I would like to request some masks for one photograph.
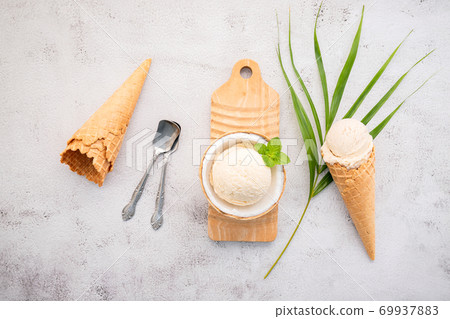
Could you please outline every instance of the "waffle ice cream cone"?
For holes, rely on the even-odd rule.
[[[106,174],[112,170],[123,140],[130,119],[132,115],[151,64],[151,59],[146,59],[122,85],[84,124],[69,140],[65,149],[61,154],[61,163],[68,164],[71,170],[102,186]]]
[[[330,164],[327,163],[328,168],[339,190],[355,226],[358,232],[370,259],[375,260],[375,166],[375,149],[373,148],[368,160],[357,168],[348,169],[338,163]]]

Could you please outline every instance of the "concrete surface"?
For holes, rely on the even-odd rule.
[[[331,186],[314,199],[301,228],[284,257],[267,280],[261,279],[288,239],[299,217],[307,195],[307,166],[300,151],[302,144],[289,147],[289,155],[295,159],[300,156],[300,165],[287,165],[288,185],[280,206],[278,238],[272,243],[223,243],[211,241],[207,235],[207,205],[197,178],[199,152],[193,150],[193,139],[209,137],[210,94],[229,77],[233,64],[241,58],[252,58],[259,63],[265,80],[281,94],[281,138],[298,138],[299,130],[275,53],[277,10],[281,23],[281,49],[291,76],[287,51],[287,23],[289,5],[292,10],[295,59],[318,106],[323,104],[320,84],[314,60],[312,29],[319,1],[288,2],[198,1],[2,1],[0,16],[0,83],[1,91],[0,144],[3,150],[0,164],[0,298],[10,300],[26,299],[87,300],[299,300],[408,300],[450,299],[450,232],[449,97],[450,1],[378,1],[367,3],[359,53],[342,102],[342,108],[348,108],[391,52],[411,29],[415,30],[356,115],[359,119],[413,63],[433,48],[439,49],[410,73],[370,126],[378,122],[433,72],[441,70],[424,88],[408,101],[376,141],[377,153],[377,258],[373,263],[368,258],[335,187]],[[112,93],[141,62],[150,56],[154,61],[126,137],[131,138],[145,128],[155,129],[160,118],[177,120],[184,128],[180,146],[168,168],[167,211],[163,227],[156,232],[149,228],[159,174],[153,177],[143,196],[134,219],[126,223],[122,222],[120,213],[142,173],[126,164],[124,148],[101,189],[59,163],[59,155],[69,137]],[[318,30],[330,88],[332,92],[355,32],[363,1],[325,2]]]

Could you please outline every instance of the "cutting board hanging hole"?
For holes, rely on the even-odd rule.
[[[244,66],[246,67],[242,67],[240,71],[240,74],[242,78],[247,79],[251,78],[252,74],[253,76],[253,72],[252,69],[250,67]]]

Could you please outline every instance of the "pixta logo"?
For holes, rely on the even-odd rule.
[[[148,161],[152,158],[153,152],[153,141],[155,137],[156,133],[147,128],[146,128],[141,131],[126,141],[126,165],[129,167],[135,168],[139,171],[143,171],[146,169]]]
[[[139,171],[145,171],[147,165],[152,158],[154,149],[153,141],[157,133],[147,128],[145,128],[130,138],[126,142],[126,165]],[[308,143],[303,144],[300,150],[289,150],[289,148],[298,146],[298,138],[282,138],[281,141],[284,151],[287,152],[291,159],[291,164],[289,165],[299,166],[311,159],[309,159],[306,151],[308,147]],[[193,138],[186,147],[191,147],[190,161],[192,166],[200,166],[203,154],[212,142],[210,138]]]

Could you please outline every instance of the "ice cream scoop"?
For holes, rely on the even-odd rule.
[[[369,133],[367,127],[359,121],[354,119],[342,119],[342,120],[335,122],[331,127],[326,137],[326,139],[321,149],[323,158],[326,163],[331,165],[338,163],[348,169],[357,168],[368,160],[372,151],[373,145],[373,141],[372,137]]]
[[[223,135],[214,141],[205,151],[202,157],[199,172],[202,189],[210,205],[209,212],[209,218],[214,218],[219,224],[226,220],[230,221],[232,219],[240,225],[239,221],[244,220],[248,221],[260,218],[271,213],[282,196],[286,182],[286,173],[283,165],[276,165],[270,169],[257,159],[262,158],[260,154],[253,153],[255,143],[267,144],[270,139],[262,135],[250,132],[231,132]],[[270,185],[260,200],[251,205],[242,206],[231,203],[219,196],[214,188],[213,183],[216,187],[218,193],[219,192],[220,176],[215,178],[212,173],[214,164],[218,164],[223,158],[224,152],[237,144],[241,148],[243,144],[249,146],[252,152],[245,152],[252,154],[261,166],[263,170],[267,172],[266,166],[270,171]],[[234,157],[234,163],[230,161],[231,166],[237,164],[237,157]],[[229,179],[232,175],[224,177]],[[249,164],[247,161],[242,164]],[[248,236],[254,236],[249,233]]]
[[[260,154],[253,149],[253,144],[248,145],[240,143],[232,146],[215,157],[210,176],[210,181],[215,193],[221,198],[229,203],[240,206],[245,206],[253,204],[261,200],[268,190],[271,184],[271,169],[266,166]]]

